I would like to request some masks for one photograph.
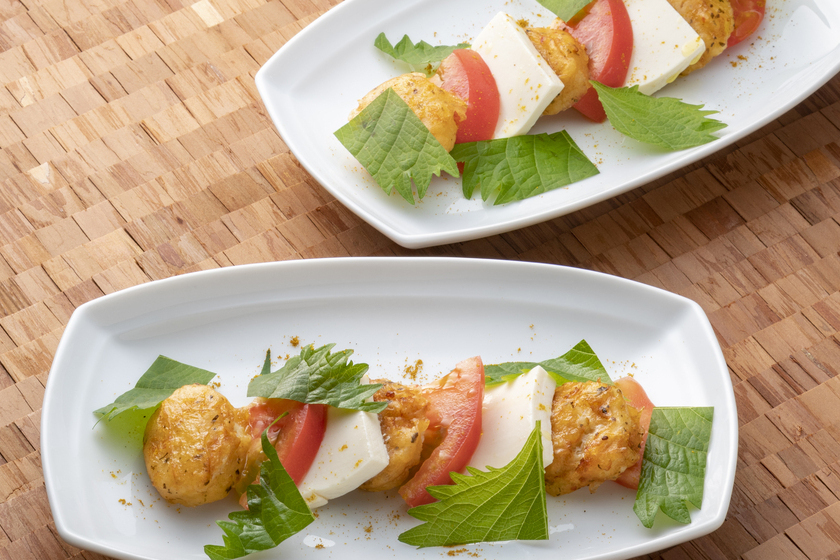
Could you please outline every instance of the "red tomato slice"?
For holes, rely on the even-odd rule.
[[[590,78],[611,87],[620,87],[624,85],[633,48],[633,31],[627,10],[622,0],[595,0],[582,11],[583,15],[578,14],[567,25],[567,29],[579,42],[583,44],[590,59],[589,64]],[[602,122],[607,118],[594,88],[590,88],[584,96],[573,107],[590,119],[596,122]]]
[[[426,490],[427,486],[452,484],[450,473],[464,470],[478,445],[481,433],[481,415],[484,392],[484,367],[479,356],[458,363],[453,371],[441,380],[442,384],[429,389],[427,396],[429,400],[427,416],[430,421],[429,430],[437,430],[443,428],[445,432],[442,442],[438,445],[412,478],[398,490],[410,508],[435,501]]]
[[[326,405],[306,404],[284,399],[266,399],[250,408],[249,426],[256,445],[260,446],[261,433],[281,414],[288,412],[286,416],[277,421],[268,431],[269,440],[273,441],[280,461],[295,483],[299,484],[308,471],[317,453],[323,438],[326,426]]]
[[[764,17],[766,0],[729,0],[732,6],[735,26],[734,30],[728,39],[727,48],[739,43],[756,31]]]
[[[641,447],[641,454],[643,456],[646,443],[651,416],[654,405],[649,399],[641,385],[631,377],[624,377],[614,382],[619,388],[631,406],[641,410],[641,415],[640,422],[644,431],[644,435]],[[637,489],[639,482],[641,470],[642,458],[640,455],[638,462],[624,471],[616,480],[616,482],[628,488]]]
[[[456,143],[472,142],[492,139],[498,121],[500,102],[496,82],[489,68],[478,53],[469,49],[458,49],[441,62],[439,71],[443,79],[441,87],[467,102],[466,118],[458,124]]]

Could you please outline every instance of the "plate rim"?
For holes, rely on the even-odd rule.
[[[592,280],[648,292],[656,297],[673,300],[692,314],[705,334],[716,365],[725,386],[727,409],[733,413],[729,418],[729,439],[723,442],[722,449],[728,456],[728,464],[724,466],[723,500],[707,521],[689,524],[686,531],[660,535],[644,543],[624,548],[614,553],[590,556],[601,560],[627,558],[660,550],[709,534],[721,526],[725,520],[733,489],[737,462],[738,438],[737,406],[727,366],[719,343],[706,314],[696,302],[678,294],[632,280],[595,271],[553,264],[508,260],[447,257],[339,257],[249,264],[195,272],[145,283],[103,296],[82,304],[73,312],[56,350],[45,389],[41,418],[41,456],[46,492],[56,528],[60,536],[71,545],[95,552],[129,560],[154,560],[153,557],[111,547],[73,530],[64,515],[70,508],[58,501],[55,487],[59,485],[60,473],[50,445],[56,429],[51,418],[55,406],[50,405],[58,398],[54,373],[60,372],[67,349],[75,342],[77,325],[83,325],[97,309],[152,295],[162,288],[173,290],[182,289],[194,282],[212,282],[218,277],[234,277],[252,272],[270,274],[288,269],[362,267],[370,277],[382,278],[398,272],[402,266],[438,266],[437,274],[441,277],[450,275],[453,270],[467,270],[477,267],[489,270],[542,270],[547,274]],[[390,267],[384,274],[379,266]],[[67,373],[57,373],[63,381]]]
[[[391,226],[341,190],[329,183],[316,165],[298,151],[294,141],[288,141],[289,130],[274,104],[270,102],[268,74],[283,64],[286,59],[294,57],[301,43],[305,43],[310,35],[317,35],[322,27],[330,24],[348,9],[356,9],[357,4],[365,8],[366,3],[375,5],[378,0],[345,0],[340,4],[336,5],[310,23],[283,45],[260,67],[255,76],[257,90],[279,134],[297,160],[314,179],[333,196],[358,216],[388,238],[405,248],[416,249],[478,239],[527,227],[560,217],[610,199],[640,187],[712,155],[741,140],[768,124],[793,108],[824,85],[840,71],[840,46],[836,47],[825,56],[837,55],[834,64],[826,66],[823,73],[806,79],[807,87],[747,126],[738,130],[736,134],[727,134],[709,143],[682,151],[683,155],[675,160],[636,177],[627,183],[585,197],[575,202],[557,207],[552,207],[526,215],[461,229],[452,229],[435,232],[410,233]],[[298,84],[298,80],[285,82],[284,86],[291,87]]]

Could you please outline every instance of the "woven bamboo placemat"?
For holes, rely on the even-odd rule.
[[[735,388],[741,429],[738,471],[728,519],[716,533],[645,558],[684,559],[840,559],[840,338],[840,78],[835,78],[794,110],[726,151],[654,183],[582,211],[520,231],[451,246],[412,251],[398,247],[340,205],[301,169],[271,125],[254,87],[254,72],[288,39],[331,6],[329,0],[0,0],[0,205],[0,560],[102,558],[62,543],[51,520],[40,463],[39,422],[44,388],[55,348],[73,309],[88,300],[134,285],[187,272],[247,263],[299,258],[376,255],[444,255],[529,260],[593,269],[659,286],[698,301],[708,315],[725,353]]]

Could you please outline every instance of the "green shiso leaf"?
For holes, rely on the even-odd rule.
[[[581,340],[578,344],[562,356],[541,362],[510,362],[485,366],[485,386],[491,386],[510,381],[539,365],[545,369],[554,379],[558,385],[571,381],[581,382],[588,381],[598,381],[611,385],[612,381],[604,367],[593,350],[585,340]]]
[[[459,175],[457,164],[452,157],[435,138],[417,116],[393,89],[389,88],[379,96],[348,123],[335,132],[335,136],[372,176],[378,185],[389,195],[393,188],[407,201],[414,205],[414,195],[412,189],[412,179],[417,189],[418,199],[424,198],[433,174],[439,176],[442,170],[456,177]]]
[[[289,475],[280,462],[276,451],[269,441],[266,429],[261,436],[262,449],[268,459],[261,464],[259,484],[249,485],[247,491],[248,511],[235,511],[229,515],[230,521],[216,521],[224,532],[223,539],[224,545],[205,545],[204,551],[211,560],[225,560],[242,557],[255,552],[273,548],[289,537],[297,533],[314,521],[314,516]]]
[[[703,105],[690,105],[676,98],[664,97],[651,97],[638,92],[638,86],[627,88],[611,88],[596,81],[592,81],[611,124],[621,133],[636,140],[674,151],[698,146],[719,139],[711,133],[726,127],[726,124],[707,117],[718,111],[702,110]]]
[[[384,32],[379,34],[375,40],[374,45],[378,49],[396,59],[406,63],[414,70],[423,71],[428,76],[432,74],[435,66],[455,50],[469,48],[469,43],[463,43],[453,46],[434,46],[421,40],[415,45],[406,34],[396,45],[391,45]]]
[[[577,14],[582,9],[594,0],[537,0],[540,4],[563,20],[567,21]]]
[[[713,415],[713,407],[668,407],[653,409],[648,438],[643,459],[639,485],[633,510],[646,528],[651,528],[659,509],[669,517],[685,525],[691,521],[686,501],[699,509],[702,504],[707,455],[710,441]]]
[[[489,467],[487,472],[468,466],[469,476],[452,472],[453,485],[428,487],[429,493],[440,501],[409,509],[408,514],[425,522],[401,534],[398,539],[405,544],[420,547],[458,545],[470,543],[515,540],[548,540],[548,527],[540,426],[539,421],[519,453],[507,466],[500,468]]]
[[[535,196],[598,174],[598,170],[565,131],[550,134],[529,135],[485,141],[459,144],[454,147],[451,154],[454,159],[464,163],[462,187],[464,196],[470,199],[476,187],[480,187],[481,197],[486,201],[493,193],[497,193],[494,204],[498,205]]]
[[[183,386],[193,384],[206,384],[217,375],[206,370],[184,364],[161,355],[153,363],[141,377],[133,388],[119,396],[114,402],[94,411],[94,414],[98,415],[107,421],[124,412],[135,409],[143,410],[156,408],[160,403],[171,395],[174,391]]]
[[[279,398],[312,404],[326,404],[337,408],[378,413],[387,407],[387,402],[368,402],[368,399],[382,386],[378,384],[360,384],[361,379],[368,369],[368,364],[355,364],[348,359],[354,352],[348,349],[332,353],[333,343],[316,348],[311,345],[303,347],[299,356],[292,357],[277,371],[269,372],[268,354],[261,374],[249,382],[247,393],[249,397]]]

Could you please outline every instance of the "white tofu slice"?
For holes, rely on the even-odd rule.
[[[705,50],[705,44],[700,37],[667,0],[625,0],[633,31],[633,51],[630,61],[626,86],[638,85],[640,92],[650,95],[676,79],[679,74],[691,64],[698,60]]]
[[[472,42],[472,49],[479,53],[489,68],[496,82],[500,97],[500,112],[494,138],[502,138],[526,134],[553,99],[562,91],[564,85],[533,45],[525,32],[511,16],[500,11]]]
[[[345,411],[330,407],[328,411],[326,429],[322,443],[310,469],[299,486],[300,493],[312,509],[325,505],[328,500],[336,498],[356,489],[363,483],[380,472],[388,465],[389,457],[383,439],[377,414],[358,411]]]
[[[469,465],[486,471],[486,466],[502,467],[509,463],[521,450],[537,421],[541,422],[544,466],[548,466],[553,460],[553,448],[551,436],[550,414],[556,383],[541,366],[537,366],[528,373],[520,376],[514,380],[486,389],[482,408],[482,434],[479,444],[470,461]]]

